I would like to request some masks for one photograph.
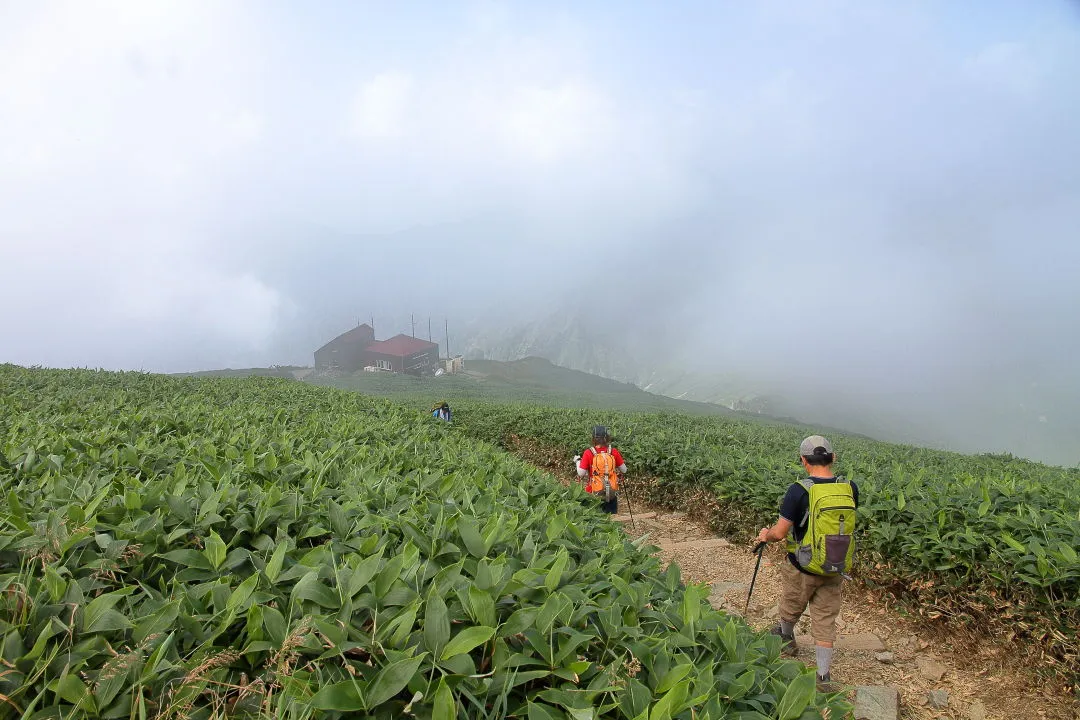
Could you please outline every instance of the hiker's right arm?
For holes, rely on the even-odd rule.
[[[585,478],[588,474],[588,469],[591,465],[592,457],[591,458],[591,449],[585,451],[582,455],[577,470],[578,477]]]
[[[783,540],[801,515],[799,511],[801,502],[804,498],[805,490],[798,484],[790,486],[781,502],[778,521],[774,526],[761,529],[758,538],[758,542],[766,542]]]
[[[758,542],[780,541],[785,539],[792,526],[792,522],[784,518],[780,517],[775,525],[770,528],[762,528],[757,538]]]

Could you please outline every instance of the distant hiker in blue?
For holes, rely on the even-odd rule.
[[[450,422],[452,419],[452,415],[448,402],[444,401],[433,407],[432,413],[432,417]]]

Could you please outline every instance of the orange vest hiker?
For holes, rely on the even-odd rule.
[[[606,485],[610,486],[612,496],[602,504],[602,509],[606,512],[614,514],[617,510],[617,497],[615,493],[619,487],[619,475],[626,472],[626,467],[620,452],[610,444],[610,436],[605,426],[596,426],[593,430],[593,446],[589,448],[581,455],[577,469],[579,477],[583,478],[586,491],[595,494],[605,494]]]

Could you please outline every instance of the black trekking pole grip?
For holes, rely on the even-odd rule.
[[[753,548],[752,553],[759,554],[766,547],[767,543],[765,542],[760,542]]]

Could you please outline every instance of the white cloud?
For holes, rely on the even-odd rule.
[[[263,349],[272,337],[282,314],[291,311],[289,304],[279,293],[248,273],[229,274],[189,256],[182,256],[165,261],[160,254],[136,258],[125,267],[125,281],[109,286],[106,301],[113,314],[136,327],[170,326],[182,336],[185,332],[200,332],[245,349]]]
[[[588,82],[571,74],[546,82],[542,78],[494,73],[487,76],[458,70],[417,77],[399,72],[382,72],[365,83],[350,108],[350,134],[366,148],[388,148],[387,142],[397,141],[396,147],[417,147],[427,160],[442,160],[463,165],[494,163],[508,169],[556,164],[575,164],[575,157],[595,156],[599,148],[609,145],[618,129],[613,122],[610,99]]]
[[[213,207],[206,197],[222,197],[221,187],[249,162],[268,133],[257,81],[264,55],[258,18],[247,14],[243,5],[189,0],[157,0],[147,3],[107,0],[91,3],[76,0],[27,4],[0,10],[0,233],[0,267],[17,268],[0,287],[0,324],[23,330],[17,361],[116,364],[115,354],[138,357],[146,337],[171,336],[181,345],[207,339],[239,348],[264,347],[289,309],[288,300],[253,276],[222,266],[214,240],[193,230]]]
[[[355,99],[351,111],[351,130],[354,135],[365,140],[386,138],[400,135],[405,132],[405,125],[409,120],[409,111],[416,112],[416,108],[410,108],[412,85],[412,79],[408,74],[397,72],[388,72],[378,75],[364,85]]]
[[[265,122],[262,116],[250,110],[239,110],[226,122],[226,126],[230,132],[232,140],[239,145],[245,145],[258,142],[263,138]]]
[[[243,14],[239,5],[191,1],[132,3],[116,0],[96,3],[74,2],[35,3],[36,13],[23,12],[19,22],[2,37],[5,61],[0,67],[0,157],[16,161],[0,168],[0,180],[48,180],[49,185],[97,183],[103,172],[110,174],[116,199],[130,206],[134,195],[171,195],[182,202],[190,187],[177,183],[185,174],[176,170],[183,166],[199,172],[211,172],[221,152],[257,142],[262,133],[262,118],[250,107],[260,54],[257,23]],[[151,163],[141,160],[146,153],[155,156]]]
[[[520,87],[513,90],[499,114],[491,119],[503,139],[507,152],[516,159],[543,164],[569,160],[576,155],[592,155],[596,147],[605,143],[606,139],[601,131],[608,118],[604,99],[599,92],[579,82],[570,81],[554,87]]]
[[[665,108],[639,108],[619,94],[626,88],[603,83],[591,69],[588,40],[573,25],[525,32],[507,26],[507,16],[495,9],[478,13],[470,30],[407,73],[391,68],[378,69],[357,79],[361,90],[344,109],[353,151],[352,183],[366,189],[353,205],[355,221],[390,227],[460,218],[496,209],[517,211],[551,226],[551,234],[568,245],[579,241],[572,235],[606,223],[624,229],[644,220],[653,220],[690,202],[689,179],[672,155],[690,146],[680,137],[673,141]],[[681,105],[676,111],[682,119],[692,111]],[[569,229],[553,225],[571,217]]]

